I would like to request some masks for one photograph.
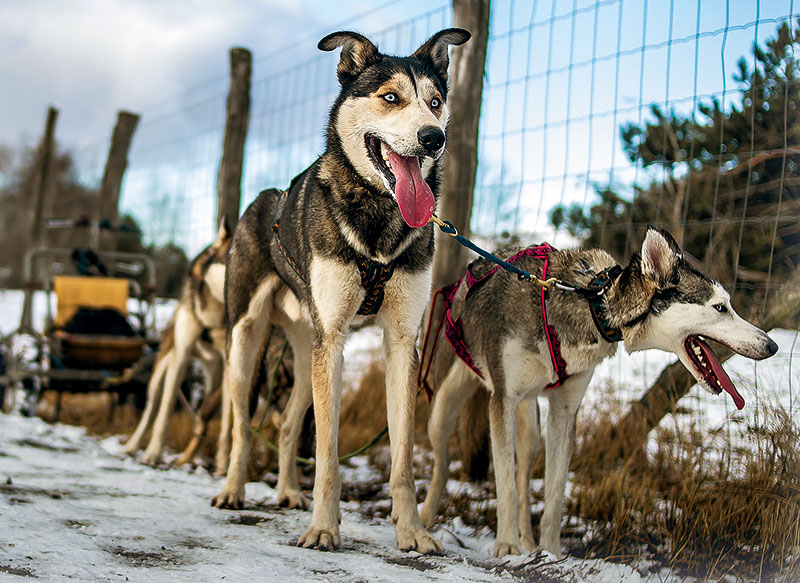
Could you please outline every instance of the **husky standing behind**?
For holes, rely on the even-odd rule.
[[[534,549],[527,481],[540,443],[538,395],[548,396],[549,408],[545,445],[545,504],[540,526],[540,546],[556,555],[560,554],[560,521],[567,473],[573,447],[576,413],[596,365],[616,351],[616,341],[623,341],[628,352],[655,348],[675,353],[702,386],[713,393],[728,392],[741,410],[745,403],[705,340],[712,339],[747,357],[761,360],[773,355],[778,347],[765,333],[737,316],[723,287],[687,265],[679,247],[669,233],[649,227],[640,254],[634,254],[622,270],[604,250],[548,251],[536,258],[522,251],[514,264],[542,278],[543,259],[548,258],[547,278],[554,277],[588,290],[603,283],[584,299],[573,291],[550,289],[548,298],[504,271],[487,277],[493,264],[481,259],[468,268],[469,293],[457,288],[450,315],[462,332],[460,338],[448,327],[448,338],[463,356],[462,360],[447,346],[433,353],[431,371],[436,391],[428,426],[435,459],[431,485],[420,514],[427,527],[433,523],[449,474],[448,442],[463,404],[481,384],[490,391],[489,408],[490,430],[497,494],[498,531],[493,554],[497,557]],[[543,304],[547,315],[543,323]]]
[[[354,32],[337,32],[322,39],[318,46],[327,52],[342,47],[337,74],[342,89],[331,110],[325,152],[282,193],[272,190],[261,193],[238,222],[228,258],[225,296],[228,313],[229,341],[223,382],[233,407],[233,445],[225,485],[211,503],[222,508],[242,508],[250,438],[248,402],[260,347],[264,345],[270,321],[284,327],[295,354],[295,385],[283,416],[280,443],[278,497],[282,505],[308,507],[308,502],[298,488],[294,458],[302,417],[313,398],[317,436],[314,505],[310,528],[298,540],[301,545],[325,550],[340,547],[340,478],[337,445],[340,406],[343,344],[351,322],[359,315],[376,314],[376,322],[384,329],[384,349],[387,362],[386,386],[391,456],[392,515],[398,547],[427,553],[442,550],[441,544],[424,529],[417,511],[412,465],[417,331],[430,293],[434,231],[428,222],[434,210],[438,176],[438,162],[444,151],[448,116],[447,99],[448,46],[464,44],[471,34],[456,28],[439,31],[408,58],[382,55],[368,39]]]
[[[225,324],[224,291],[225,258],[231,242],[231,233],[224,219],[213,243],[205,249],[191,262],[188,275],[183,285],[178,304],[163,337],[147,390],[147,399],[145,409],[135,431],[127,441],[124,453],[135,455],[152,425],[153,429],[149,443],[141,458],[142,463],[153,465],[159,462],[163,453],[169,421],[173,411],[176,396],[185,375],[190,358],[193,354],[199,357],[204,364],[207,372],[209,392],[220,387],[222,375],[222,357],[224,353],[226,329]],[[180,461],[182,463],[192,458],[206,425],[200,419],[200,425],[196,423],[195,438]]]

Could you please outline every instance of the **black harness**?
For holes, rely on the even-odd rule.
[[[395,267],[394,260],[388,263],[377,262],[363,255],[351,248],[360,274],[361,284],[365,291],[365,296],[357,312],[358,315],[373,315],[378,312],[384,299],[386,283],[391,279]],[[290,267],[303,282],[307,284],[307,279],[282,242],[280,236],[280,209],[282,201],[308,171],[305,171],[291,181],[289,188],[280,193],[276,206],[276,215],[272,225],[278,247],[282,255]]]

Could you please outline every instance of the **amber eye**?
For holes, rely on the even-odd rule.
[[[431,102],[431,107],[434,108],[438,108],[441,104],[440,100],[437,98],[433,98]]]
[[[384,100],[388,102],[393,103],[397,101],[397,95],[394,93],[388,93],[383,96]]]

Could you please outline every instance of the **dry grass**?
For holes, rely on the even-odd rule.
[[[727,576],[742,580],[797,581],[800,576],[800,432],[789,416],[780,409],[764,410],[764,420],[759,427],[736,428],[735,446],[730,446],[724,434],[704,434],[694,429],[680,431],[657,429],[654,449],[647,456],[640,454],[612,467],[582,465],[573,476],[574,487],[568,503],[569,514],[591,521],[590,535],[585,537],[584,554],[632,562],[644,553],[675,572],[715,581]],[[615,416],[607,412],[600,423],[613,422]],[[593,411],[593,423],[598,423],[598,413]]]

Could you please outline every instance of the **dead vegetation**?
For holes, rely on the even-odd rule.
[[[574,486],[568,504],[569,513],[589,521],[590,527],[584,540],[586,556],[598,556],[627,562],[635,560],[644,553],[677,573],[695,576],[705,580],[719,580],[726,576],[747,580],[796,581],[800,575],[800,430],[787,413],[779,408],[764,408],[759,426],[731,427],[703,433],[692,424],[686,429],[657,427],[648,453],[640,452],[613,466],[594,465],[586,459],[576,470],[573,477]],[[593,411],[594,422],[613,422],[615,415],[607,410],[601,415]],[[590,439],[591,429],[586,424],[580,439]]]

